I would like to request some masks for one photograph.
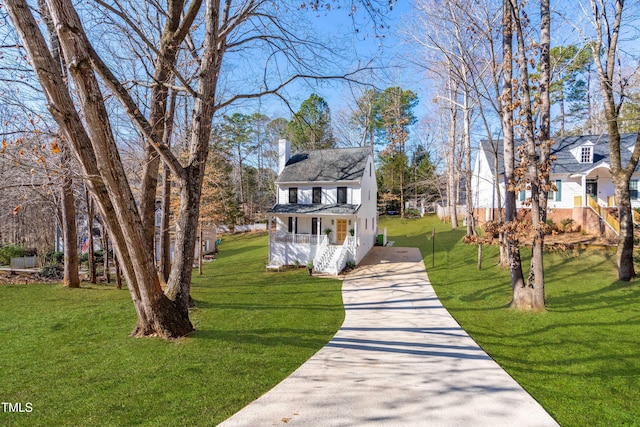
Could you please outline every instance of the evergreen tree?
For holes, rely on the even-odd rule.
[[[288,126],[288,132],[293,147],[297,149],[324,149],[334,147],[335,141],[331,129],[331,115],[329,106],[323,98],[314,93],[306,100],[301,104],[300,109],[293,117]]]

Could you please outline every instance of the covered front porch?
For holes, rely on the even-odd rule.
[[[327,215],[323,216],[291,215],[275,215],[269,218],[269,265],[275,266],[290,265],[307,265],[313,262],[314,270],[337,275],[344,267],[347,261],[355,259],[357,243],[357,219],[355,215]]]
[[[583,174],[571,176],[581,179],[582,194],[573,197],[574,215],[574,220],[579,220],[584,230],[591,233],[612,234],[619,235],[620,231],[614,183],[608,165],[602,164]],[[638,187],[638,180],[632,180],[630,187],[632,202],[637,201]],[[632,209],[634,223],[640,223],[640,215]]]

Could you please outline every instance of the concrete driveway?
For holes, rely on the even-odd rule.
[[[344,280],[343,293],[346,316],[343,326],[329,343],[291,375],[267,393],[221,424],[226,427],[237,426],[275,426],[280,425],[315,426],[558,426],[553,418],[473,341],[442,306],[429,282],[419,250],[414,248],[375,247],[356,270]]]

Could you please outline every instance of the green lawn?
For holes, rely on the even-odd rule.
[[[267,235],[243,235],[223,238],[219,260],[205,264],[204,276],[195,275],[192,294],[198,305],[190,314],[197,331],[187,338],[171,342],[154,339],[136,339],[127,337],[135,324],[135,315],[128,291],[109,286],[86,286],[76,291],[57,285],[22,285],[0,286],[0,401],[33,405],[31,413],[11,413],[0,411],[0,426],[212,426],[222,421],[278,383],[324,345],[335,333],[343,321],[341,282],[308,276],[305,269],[266,273]]]
[[[389,238],[398,246],[416,246],[421,248],[430,279],[441,301],[466,331],[502,366],[543,405],[562,426],[621,426],[640,425],[640,285],[637,280],[630,283],[616,281],[615,253],[594,252],[545,254],[547,312],[540,314],[519,313],[508,308],[511,292],[508,270],[496,267],[497,247],[484,247],[483,270],[477,271],[477,247],[463,244],[464,229],[452,231],[449,226],[432,217],[402,221],[398,218],[383,218],[379,226],[387,226]],[[432,259],[432,243],[428,238],[436,227],[435,255]],[[527,263],[530,251],[522,250]]]

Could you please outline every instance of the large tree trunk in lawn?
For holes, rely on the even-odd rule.
[[[186,312],[191,305],[190,296],[190,285],[192,277],[192,268],[195,257],[195,248],[197,241],[197,233],[188,232],[199,228],[199,209],[201,188],[193,188],[201,182],[204,174],[204,165],[206,161],[206,151],[202,163],[194,162],[187,169],[190,177],[187,181],[180,183],[180,202],[181,209],[176,224],[176,241],[174,251],[174,267],[171,271],[165,292],[168,298],[175,302],[179,309]]]
[[[72,181],[68,167],[69,157],[68,159],[67,148],[63,145],[62,149],[63,157],[63,163],[67,171],[63,179],[63,183],[61,191],[62,207],[61,211],[62,213],[64,256],[64,269],[63,282],[64,286],[71,288],[80,288],[80,283],[79,274],[78,245],[76,219],[75,200],[73,193]]]
[[[617,253],[618,277],[620,281],[629,281],[635,276],[635,272],[633,260],[634,242],[634,230],[632,210],[630,201],[629,180],[630,177],[620,177],[616,179],[615,194],[618,206],[618,212],[620,224],[620,237],[618,243]]]
[[[533,117],[533,107],[531,101],[531,95],[529,83],[528,62],[523,31],[523,25],[520,21],[519,9],[516,5],[517,0],[511,0],[518,48],[522,97],[523,120],[525,129],[525,137],[527,169],[527,176],[531,190],[530,204],[531,208],[533,234],[531,263],[526,286],[515,287],[511,307],[522,310],[540,311],[544,309],[544,277],[543,256],[544,234],[542,219],[544,215],[541,210],[540,201],[540,194],[543,190],[540,178],[544,173],[540,168],[535,136]]]
[[[620,1],[615,2],[615,15],[610,17],[610,10],[602,9],[599,2],[591,0],[591,4],[593,9],[597,43],[592,46],[592,55],[600,82],[603,108],[609,135],[610,169],[614,185],[616,201],[618,207],[620,226],[620,234],[618,242],[617,255],[618,277],[620,281],[630,281],[635,275],[633,259],[633,249],[634,233],[629,186],[631,177],[637,166],[640,156],[640,130],[638,132],[632,154],[626,166],[622,164],[620,137],[620,131],[618,125],[619,114],[621,105],[616,100],[619,96],[614,89],[616,85],[616,65],[618,61],[616,57],[618,39],[621,32],[621,24],[624,2]]]
[[[176,239],[173,266],[165,292],[175,303],[180,312],[186,313],[191,304],[190,289],[196,237],[199,221],[200,198],[201,194],[213,118],[217,83],[222,63],[222,52],[226,48],[225,39],[220,37],[217,26],[218,19],[215,8],[208,4],[205,10],[205,36],[201,64],[201,75],[208,77],[199,79],[198,94],[194,102],[191,140],[188,166],[185,168],[186,176],[179,181],[180,189],[180,210],[176,225]]]
[[[154,65],[154,76],[153,81],[157,83],[152,87],[150,112],[148,120],[157,141],[164,140],[170,140],[171,136],[173,116],[173,111],[167,112],[169,94],[168,83],[174,79],[171,71],[175,64],[178,48],[187,33],[179,32],[184,5],[184,1],[169,1],[167,5],[167,20],[160,39],[159,53]],[[156,196],[160,158],[151,140],[146,139],[140,197],[140,213],[147,237],[148,250],[155,252],[154,244]],[[169,124],[168,137],[165,128],[165,124]],[[175,108],[175,99],[171,101]]]
[[[28,54],[47,98],[49,110],[61,129],[80,165],[103,218],[111,231],[117,252],[122,256],[122,266],[138,317],[138,323],[132,335],[139,336],[157,335],[165,338],[183,336],[194,330],[191,323],[162,292],[141,221],[111,130],[99,85],[92,70],[89,55],[89,45],[79,19],[69,0],[50,0],[48,3],[64,55],[73,82],[74,92],[82,112],[83,120],[77,112],[66,83],[63,79],[28,6],[24,0],[4,0],[5,6]]]

